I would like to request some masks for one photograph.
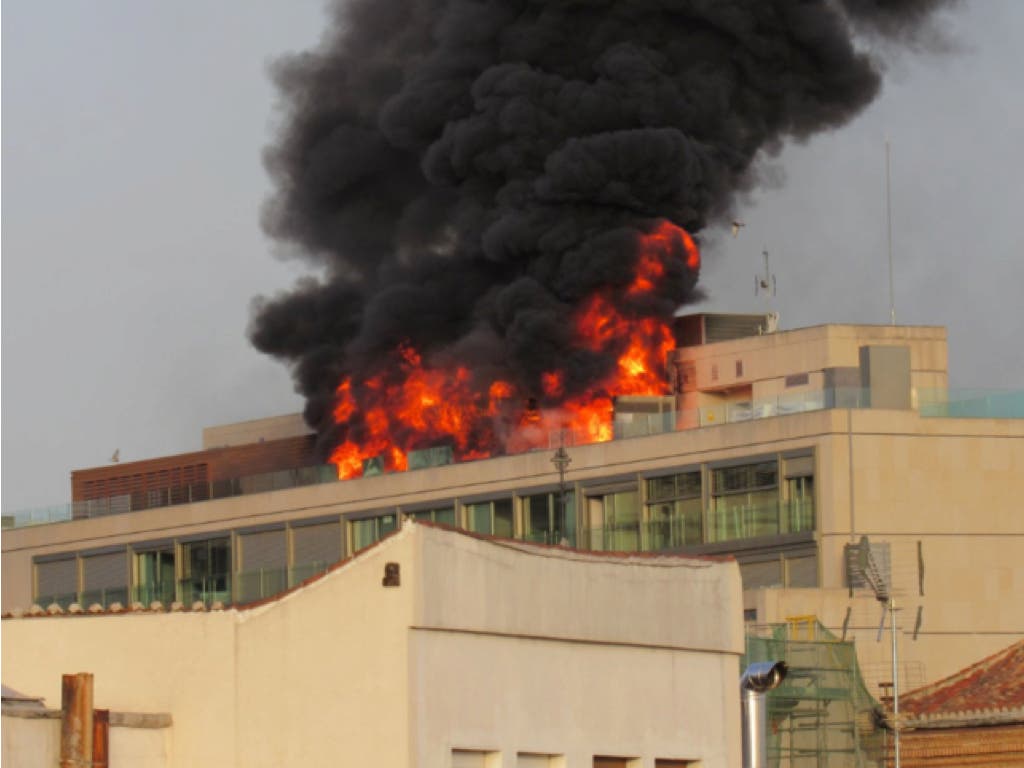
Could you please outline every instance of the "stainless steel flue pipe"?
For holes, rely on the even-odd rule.
[[[766,696],[768,691],[774,689],[784,680],[788,672],[788,667],[782,660],[752,663],[742,675],[740,683],[742,713],[743,745],[743,768],[768,768],[767,753],[767,715]]]

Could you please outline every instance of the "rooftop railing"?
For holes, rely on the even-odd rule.
[[[317,466],[261,474],[95,500],[74,502],[2,515],[2,527],[6,529],[48,524],[174,505],[338,481],[334,466]],[[871,408],[870,390],[860,388],[829,388],[820,390],[785,393],[773,398],[727,402],[691,410],[667,413],[646,413],[627,412],[617,415],[614,430],[616,440],[835,408]],[[1024,390],[943,389],[939,390],[917,389],[912,394],[912,408],[926,418],[981,418],[1024,419]],[[589,442],[585,434],[562,430],[553,434],[552,445],[582,445]]]
[[[285,489],[337,481],[337,471],[333,465],[321,465],[225,479],[157,489],[93,500],[78,501],[3,515],[2,524],[4,529],[17,528],[134,512],[142,510]]]

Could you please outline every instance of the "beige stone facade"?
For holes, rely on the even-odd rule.
[[[168,712],[172,717],[168,766],[380,765],[446,768],[464,759],[492,766],[532,765],[530,757],[547,756],[549,765],[584,768],[600,755],[622,756],[641,768],[653,768],[660,758],[711,768],[738,766],[740,751],[738,675],[743,644],[740,579],[734,562],[674,556],[616,556],[497,541],[408,522],[402,530],[294,591],[243,609],[15,618],[3,620],[3,670],[9,684],[59,702],[61,670],[89,670],[95,674],[95,705],[114,709]],[[397,577],[397,585],[384,585],[385,572]]]

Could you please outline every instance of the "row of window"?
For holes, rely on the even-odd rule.
[[[346,555],[365,549],[398,527],[398,515],[462,528],[484,534],[600,551],[676,551],[701,545],[814,530],[814,483],[812,461],[807,456],[794,459],[781,457],[729,467],[703,466],[669,474],[598,484],[577,485],[560,490],[469,500],[456,499],[428,507],[389,510],[365,516],[324,518],[222,533],[211,537],[141,543],[99,552],[73,553],[36,559],[34,595],[36,602],[82,603],[202,601],[247,602],[275,594],[321,571]],[[782,560],[778,572],[758,571],[757,586],[805,582],[807,577],[789,578],[786,562]],[[808,569],[806,562],[792,567]]]

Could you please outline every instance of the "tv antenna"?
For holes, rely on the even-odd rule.
[[[762,252],[764,259],[764,273],[760,275],[755,275],[755,296],[760,294],[776,296],[776,279],[774,274],[770,272],[769,253],[765,247]]]
[[[900,768],[901,763],[900,746],[899,713],[898,647],[897,640],[896,607],[889,575],[885,574],[872,553],[871,546],[867,536],[863,536],[858,544],[856,568],[866,584],[871,588],[875,597],[883,606],[876,642],[880,641],[884,630],[887,611],[890,619],[891,634],[893,717],[892,721],[894,749],[894,768]]]

